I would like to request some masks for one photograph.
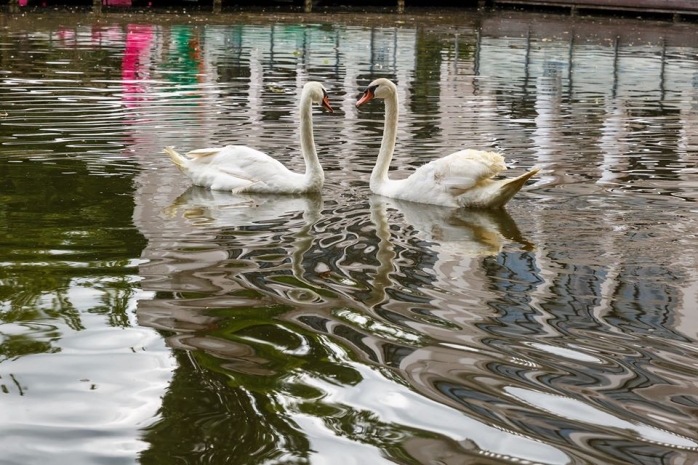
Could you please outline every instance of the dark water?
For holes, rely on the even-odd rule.
[[[2,18],[0,44],[0,463],[287,464],[698,464],[698,60],[698,28],[695,24],[465,12],[439,15],[298,17],[58,15],[54,13]],[[501,212],[458,211],[373,197],[367,186],[382,134],[383,105],[353,106],[361,90],[375,77],[392,77],[400,88],[401,118],[392,176],[397,178],[429,160],[465,147],[500,150],[510,164],[509,176],[539,165],[544,171]],[[235,196],[192,188],[160,150],[170,144],[182,150],[240,142],[270,153],[295,170],[303,169],[296,128],[298,90],[310,78],[325,83],[336,114],[314,112],[316,143],[327,177],[323,194],[309,197]]]

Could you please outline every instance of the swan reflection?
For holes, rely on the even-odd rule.
[[[533,244],[524,238],[512,217],[504,210],[483,211],[458,209],[413,203],[374,195],[370,199],[371,219],[379,239],[377,257],[380,264],[377,269],[371,306],[385,299],[385,289],[393,284],[389,275],[394,272],[407,275],[432,269],[434,282],[431,287],[451,287],[455,285],[461,289],[471,288],[476,285],[483,258],[498,255],[507,243],[518,243],[526,250],[532,250]],[[419,256],[409,261],[409,266],[401,267],[394,249],[396,245],[411,249]],[[416,261],[421,265],[414,269]]]
[[[384,323],[396,320],[417,335],[417,343],[411,343],[395,357],[396,351],[376,350],[376,354],[394,354],[385,363],[407,368],[414,353],[422,360],[438,359],[443,348],[424,343],[428,340],[438,340],[447,343],[460,344],[480,337],[482,333],[474,323],[489,319],[493,311],[486,305],[482,305],[481,297],[494,285],[486,269],[500,262],[518,261],[515,257],[528,253],[511,252],[506,249],[530,249],[534,246],[524,238],[512,217],[505,211],[468,211],[460,209],[442,208],[375,196],[370,198],[370,215],[378,240],[376,255],[378,264],[371,285],[370,295],[363,301],[368,314]],[[373,341],[372,346],[379,346],[390,339]]]
[[[415,236],[442,250],[449,249],[462,255],[480,256],[495,255],[501,252],[503,245],[510,241],[522,244],[526,250],[532,249],[532,244],[524,238],[514,220],[504,209],[492,210],[471,210],[428,205],[377,196],[371,198],[372,218],[379,231],[388,231],[388,209],[396,210],[401,216],[406,227],[414,230]]]
[[[191,334],[198,331],[214,329],[221,318],[201,310],[215,308],[252,308],[281,302],[311,304],[320,300],[312,286],[304,281],[303,257],[313,245],[312,227],[321,218],[322,196],[236,195],[191,186],[163,210],[167,219],[160,235],[151,237],[143,255],[150,261],[141,266],[144,290],[174,292],[174,298],[140,301],[138,309],[139,324],[154,328]],[[216,354],[237,353],[239,344],[220,339],[178,335],[168,340],[172,347],[206,350]],[[255,358],[246,356],[247,362]],[[209,350],[214,346],[220,349]]]
[[[237,227],[253,225],[278,219],[291,213],[303,212],[303,218],[308,224],[315,223],[320,217],[320,211],[322,207],[322,197],[318,194],[298,196],[284,195],[235,195],[222,191],[215,191],[196,186],[192,186],[179,196],[166,211],[169,217],[180,215],[185,218],[193,225],[200,225],[220,227]]]
[[[144,288],[165,291],[157,299],[139,302],[139,323],[175,333],[166,339],[171,347],[185,350],[202,373],[223,373],[228,385],[247,394],[241,398],[267,400],[269,386],[276,386],[275,394],[284,399],[283,416],[304,427],[311,437],[345,436],[367,441],[384,426],[380,419],[391,417],[396,432],[426,425],[440,436],[428,439],[433,447],[444,451],[448,446],[462,458],[476,454],[504,454],[513,442],[523,450],[518,456],[528,460],[540,455],[556,459],[550,463],[565,463],[566,456],[556,448],[482,423],[463,414],[463,405],[440,390],[433,380],[451,379],[451,371],[466,359],[453,345],[478,336],[476,327],[462,320],[482,318],[467,308],[464,292],[491,285],[482,269],[484,261],[502,255],[511,243],[531,247],[506,211],[479,212],[429,206],[375,196],[365,203],[342,204],[324,218],[320,197],[242,197],[191,187],[164,209],[167,218],[160,236],[152,235],[145,256],[153,261],[143,266]],[[365,422],[365,433],[348,432],[337,426],[339,418]],[[403,441],[401,434],[394,439],[395,446],[417,448],[426,443],[424,437]],[[450,421],[431,423],[420,418],[428,411],[436,411]],[[336,371],[329,377],[325,374],[327,359],[338,360]],[[169,275],[161,270],[150,278],[148,267],[169,266]],[[391,376],[373,367],[391,367]],[[280,437],[287,425],[276,428]],[[270,420],[260,415],[256,424]],[[451,342],[452,347],[432,341]],[[474,371],[466,364],[463,373]],[[337,211],[345,215],[336,221]]]

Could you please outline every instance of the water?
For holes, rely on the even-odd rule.
[[[53,463],[410,464],[698,464],[698,266],[698,138],[698,31],[695,24],[548,16],[507,12],[483,15],[455,10],[427,15],[237,16],[32,14],[3,19],[0,40],[0,463]],[[359,93],[374,77],[388,77],[399,83],[401,119],[391,177],[405,176],[417,165],[464,147],[501,150],[510,165],[509,177],[539,165],[544,171],[500,212],[457,211],[375,197],[367,187],[380,142],[384,108],[377,101],[355,109]],[[327,182],[321,196],[235,196],[193,188],[160,151],[169,144],[183,150],[240,142],[270,153],[295,171],[303,166],[297,139],[298,91],[309,78],[326,84],[335,114],[314,111],[315,137]]]

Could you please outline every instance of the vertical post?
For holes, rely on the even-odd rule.
[[[662,38],[661,66],[660,71],[660,80],[659,84],[660,90],[660,103],[664,101],[666,92],[665,83],[665,75],[666,53],[666,39]]]
[[[102,0],[93,0],[93,5],[92,12],[96,14],[100,14],[102,11]]]
[[[613,72],[613,78],[612,95],[612,99],[615,100],[617,95],[618,80],[619,58],[619,50],[620,36],[617,36],[614,43],[614,49]]]
[[[397,0],[397,13],[400,14],[404,13],[405,7],[405,0]]]
[[[311,13],[312,11],[313,4],[313,0],[304,0],[304,12],[307,13]]]
[[[9,7],[8,9],[9,13],[13,14],[18,13],[20,12],[19,1],[20,0],[10,0],[9,3]]]
[[[212,11],[214,14],[220,14],[222,11],[222,0],[213,0],[213,4]]]
[[[570,37],[568,55],[568,97],[571,102],[572,96],[573,84],[574,62],[574,49],[575,41],[574,43],[575,36],[573,31]]]

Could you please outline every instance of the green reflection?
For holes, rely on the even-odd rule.
[[[204,369],[199,365],[200,356],[192,357],[192,353],[176,351],[179,366],[172,380],[171,386],[163,400],[161,411],[162,420],[145,432],[144,439],[152,446],[140,455],[140,464],[203,463],[262,463],[288,456],[290,450],[293,458],[282,463],[307,463],[309,444],[303,433],[287,418],[279,414],[279,407],[267,393],[239,387],[230,388],[228,374],[224,371]],[[210,357],[203,356],[204,361]]]
[[[60,351],[60,349],[52,346],[50,342],[42,341],[37,341],[30,336],[26,335],[4,335],[2,344],[0,344],[0,362],[7,360],[11,360],[23,356],[42,353],[55,353]]]
[[[0,323],[15,323],[34,330],[18,335],[4,334],[0,351],[9,358],[30,354],[55,352],[59,350],[56,346],[64,330],[80,331],[86,328],[82,320],[85,311],[107,315],[107,325],[129,327],[127,308],[135,290],[133,257],[138,257],[145,240],[131,224],[133,198],[122,194],[131,190],[131,179],[118,176],[101,177],[88,175],[84,161],[65,158],[54,162],[25,160],[21,163],[0,162],[0,177],[4,186],[1,197],[3,219],[0,234]]]
[[[198,29],[188,26],[177,25],[170,28],[170,36],[171,46],[166,60],[162,64],[162,69],[170,72],[166,74],[168,80],[180,86],[196,86],[199,82],[198,74],[202,72],[201,68],[202,64],[201,57],[202,51],[201,40],[198,33]]]

